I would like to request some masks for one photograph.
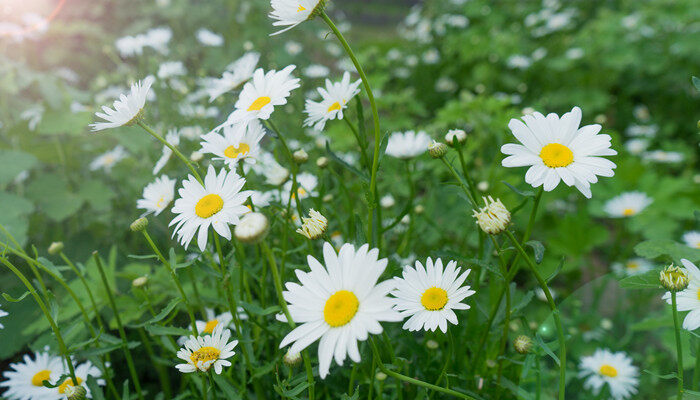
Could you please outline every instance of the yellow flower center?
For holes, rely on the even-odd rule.
[[[447,293],[444,289],[436,287],[431,287],[425,291],[421,297],[421,303],[427,310],[432,311],[437,311],[443,309],[446,304],[448,300]]]
[[[345,325],[350,322],[357,312],[359,307],[359,302],[356,296],[351,291],[341,290],[334,293],[326,302],[324,308],[324,320],[332,327],[340,327]]]
[[[606,365],[601,366],[599,373],[602,375],[613,378],[617,376],[619,374],[618,373],[617,369],[610,365],[604,364]]]
[[[335,102],[328,108],[327,112],[329,112],[336,111],[341,109],[341,106],[339,102]]]
[[[43,381],[46,381],[50,379],[50,377],[51,371],[47,370],[43,370],[41,371],[40,371],[34,375],[31,381],[32,385],[39,387],[43,387]]]
[[[271,98],[267,96],[262,96],[255,100],[249,107],[247,111],[258,111],[263,107],[271,102]]]
[[[219,321],[215,319],[214,319],[207,322],[204,329],[203,330],[204,333],[207,333],[211,334],[219,323]]]
[[[635,262],[630,262],[627,264],[627,268],[633,270],[635,270],[639,268],[639,264]]]
[[[199,217],[204,218],[208,218],[212,216],[222,210],[224,203],[222,198],[217,194],[210,194],[203,197],[199,200],[195,206],[195,212]]]
[[[296,195],[295,193],[292,193],[291,197],[294,201],[296,198],[297,193],[298,195],[301,198],[307,195],[308,192],[303,188],[302,187],[298,187]]]
[[[567,146],[557,143],[550,143],[542,148],[541,152],[539,154],[546,166],[552,168],[565,167],[572,163],[574,158],[573,153]]]
[[[220,354],[219,350],[213,347],[203,347],[198,350],[192,353],[190,357],[191,361],[197,368],[201,364],[209,361],[213,361],[218,359]]]
[[[161,196],[157,203],[156,204],[157,208],[161,208],[166,205],[164,204],[165,200],[164,196]]]
[[[236,158],[240,156],[245,156],[250,150],[250,148],[248,144],[244,143],[239,143],[238,147],[232,146],[234,145],[229,146],[225,149],[224,154],[227,158]]]
[[[699,249],[700,249],[700,241],[698,241],[695,245],[696,248]]]
[[[622,214],[627,217],[628,216],[632,216],[637,212],[633,209],[631,208],[627,208],[625,209],[624,209]]]
[[[74,386],[71,378],[67,378],[58,388],[58,390],[60,394],[65,394],[68,388]],[[76,377],[76,378],[78,385],[82,384],[83,380],[79,377]]]
[[[301,12],[306,10],[306,8],[301,5],[300,4],[297,10],[297,12]]]
[[[700,288],[698,288],[697,297],[699,301],[700,299]]]

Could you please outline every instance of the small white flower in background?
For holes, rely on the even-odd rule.
[[[225,328],[220,324],[214,329],[212,334],[198,337],[192,336],[185,342],[184,347],[177,352],[177,357],[186,362],[175,366],[181,373],[190,373],[198,371],[206,372],[213,367],[216,374],[221,374],[223,368],[232,365],[227,359],[235,355],[233,350],[238,343],[237,339],[229,342],[231,331]]]
[[[127,151],[120,144],[113,149],[104,153],[93,160],[90,164],[89,168],[93,171],[100,169],[104,170],[106,172],[110,172],[113,167],[120,161],[128,157]]]
[[[273,26],[283,26],[287,28],[273,33],[270,35],[277,35],[293,28],[305,21],[311,19],[317,11],[317,7],[323,7],[324,0],[271,0],[271,4],[272,10],[268,16],[274,20]]]
[[[634,107],[633,113],[634,115],[638,120],[646,122],[650,119],[650,112],[648,108],[644,105],[638,105]]]
[[[584,50],[581,48],[577,47],[575,48],[571,48],[566,51],[565,55],[568,59],[575,60],[581,59],[585,54]]]
[[[303,172],[297,176],[297,195],[292,194],[291,201],[292,199],[291,205],[296,206],[295,197],[298,196],[299,199],[304,199],[310,196],[318,196],[315,190],[318,184],[318,180],[316,176],[306,172]],[[283,186],[281,194],[282,201],[285,205],[289,201],[293,182],[289,181]]]
[[[502,161],[503,167],[530,167],[525,176],[525,181],[534,187],[543,186],[545,191],[551,191],[562,181],[568,186],[574,186],[587,198],[592,197],[590,184],[598,181],[597,176],[613,177],[616,164],[602,157],[616,155],[616,151],[611,148],[611,137],[606,134],[599,134],[601,125],[587,125],[579,128],[582,115],[580,108],[574,107],[572,111],[560,117],[552,112],[546,116],[537,112],[522,117],[522,121],[515,119],[510,120],[509,127],[516,138],[521,144],[506,144],[501,147],[501,152],[509,156]]]
[[[621,400],[626,399],[637,393],[638,377],[638,368],[632,364],[632,359],[622,352],[613,353],[606,349],[598,349],[593,355],[582,358],[579,367],[579,379],[585,379],[584,387],[591,390],[596,396],[607,383],[610,394],[614,400]]]
[[[153,213],[158,216],[163,210],[167,208],[174,198],[176,179],[170,179],[167,175],[162,175],[153,182],[147,185],[143,190],[142,199],[137,200],[137,208],[146,210],[147,213]]]
[[[169,53],[168,44],[171,39],[173,34],[172,31],[169,27],[158,27],[150,30],[145,33],[141,39],[144,46],[150,47],[161,54],[165,55]]]
[[[453,146],[459,143],[465,142],[467,138],[467,134],[464,130],[460,129],[452,129],[445,135],[445,139],[446,143]]]
[[[643,160],[650,161],[660,163],[678,163],[683,161],[684,157],[682,153],[678,152],[658,150],[647,152],[642,155]]]
[[[508,67],[514,69],[526,69],[532,64],[532,60],[528,57],[523,55],[513,55],[508,58],[507,63]]]
[[[627,151],[631,154],[635,155],[639,155],[643,153],[647,149],[649,145],[649,141],[646,139],[630,139],[625,143],[625,147]]]
[[[624,217],[630,217],[638,214],[651,204],[654,200],[642,192],[634,191],[632,192],[626,192],[606,202],[604,206],[604,211],[611,217],[617,218]]]
[[[321,238],[325,232],[328,226],[328,222],[326,218],[319,212],[313,209],[309,209],[309,217],[302,217],[302,227],[295,231],[309,239],[314,240]]]
[[[426,64],[436,64],[440,59],[440,54],[438,50],[433,48],[428,50],[422,55],[423,62]]]
[[[323,65],[317,64],[312,64],[305,68],[302,74],[309,78],[322,78],[328,76],[330,72],[329,68]]]
[[[4,317],[8,315],[9,315],[9,313],[1,309],[0,310],[0,317]],[[1,322],[0,325],[0,329],[4,329],[4,326]]]
[[[658,131],[658,125],[630,125],[626,130],[627,135],[634,137],[654,137]]]
[[[393,279],[377,283],[378,279],[386,268],[388,260],[378,258],[379,253],[378,249],[372,249],[366,244],[357,249],[352,244],[344,244],[337,255],[331,243],[324,243],[323,250],[325,266],[311,256],[306,257],[311,271],[295,270],[296,274],[301,284],[287,282],[284,297],[289,304],[289,311],[292,319],[300,324],[285,337],[280,344],[281,349],[291,344],[289,351],[297,354],[314,342],[320,339],[318,351],[319,365],[319,375],[323,379],[328,375],[332,358],[340,366],[348,355],[353,362],[360,362],[361,358],[357,342],[366,340],[369,334],[377,335],[382,333],[381,321],[394,322],[402,320],[400,314],[392,309],[392,302],[388,295],[394,286]],[[285,315],[278,315],[276,319],[287,322]]]
[[[389,208],[394,206],[395,205],[395,201],[394,197],[390,194],[388,194],[383,196],[380,200],[380,206],[383,208]]]
[[[645,259],[641,258],[634,258],[630,259],[623,263],[614,263],[612,266],[613,271],[620,275],[634,275],[644,273],[652,269],[653,268],[653,264]]]
[[[327,121],[335,119],[343,120],[343,110],[347,107],[347,103],[360,91],[358,88],[361,83],[361,79],[350,83],[350,73],[345,72],[341,81],[337,82],[332,82],[327,79],[325,88],[318,88],[318,93],[322,96],[322,100],[318,102],[308,99],[306,100],[305,113],[309,114],[304,122],[304,126],[312,126],[318,131],[323,130]]]
[[[143,53],[143,49],[145,45],[145,36],[141,35],[136,36],[125,36],[116,40],[115,42],[115,46],[122,57],[131,57],[136,55],[140,55]]]
[[[212,47],[221,47],[224,43],[224,38],[220,35],[213,32],[207,29],[201,28],[196,33],[196,38],[202,45]]]
[[[206,321],[196,320],[195,323],[198,331],[200,335],[213,334],[215,329],[221,325],[224,329],[228,328],[232,328],[233,317],[231,312],[227,311],[220,314],[216,314],[215,310],[211,308],[205,308]],[[246,320],[248,317],[245,311],[242,307],[238,307],[237,312],[239,320]]]
[[[131,85],[130,93],[126,94],[121,94],[118,100],[114,101],[113,105],[113,109],[106,106],[101,107],[104,113],[100,112],[94,114],[107,122],[97,122],[90,125],[93,131],[98,131],[111,128],[134,124],[140,116],[145,105],[146,100],[151,87],[154,82],[154,78],[150,76],[141,81],[137,82]]]
[[[28,128],[32,131],[36,130],[37,126],[41,122],[43,115],[45,109],[41,106],[34,106],[27,109],[20,114],[20,119],[28,121]]]
[[[460,276],[461,268],[457,267],[456,261],[449,261],[443,271],[443,260],[427,258],[425,268],[420,261],[416,261],[415,267],[405,266],[402,273],[402,278],[394,277],[396,288],[391,293],[395,298],[394,309],[400,312],[403,318],[409,317],[402,327],[410,331],[426,330],[435,331],[438,327],[443,333],[447,332],[448,321],[454,325],[458,325],[457,317],[453,310],[466,310],[471,307],[461,302],[466,298],[476,293],[467,286],[462,286],[471,270],[467,269]]]
[[[252,195],[251,195],[250,199],[255,208],[263,208],[269,206],[270,202],[277,199],[277,194],[272,191],[263,192],[259,191],[253,191]]]
[[[161,169],[165,166],[173,154],[173,150],[169,147],[164,145],[162,149],[162,155],[156,163],[153,169],[153,174],[155,175],[159,173]],[[177,129],[171,129],[166,135],[165,140],[170,144],[175,147],[179,146],[180,140],[180,135]]]
[[[292,56],[298,55],[302,50],[303,52],[303,46],[299,43],[295,41],[289,41],[285,43],[284,48],[287,53]]]
[[[259,122],[255,120],[250,122],[245,128],[241,129],[235,126],[224,126],[222,134],[215,132],[211,132],[202,136],[201,148],[201,153],[209,153],[215,155],[214,160],[223,160],[230,169],[234,169],[239,161],[243,161],[247,163],[255,163],[261,151],[260,144],[261,139],[265,136],[265,130]]]
[[[182,137],[189,140],[195,140],[200,138],[204,132],[201,126],[188,126],[187,127],[183,127],[179,129],[180,135]]]
[[[264,214],[256,212],[250,212],[243,216],[234,230],[235,237],[240,241],[246,243],[257,243],[263,239],[269,230],[269,222],[267,218]]]
[[[157,77],[161,79],[165,79],[174,77],[179,76],[186,75],[187,71],[184,65],[181,61],[169,61],[160,64],[157,74]]]
[[[686,245],[693,248],[700,249],[700,232],[698,231],[690,231],[683,234],[682,239]]]
[[[511,215],[509,211],[499,199],[494,200],[491,196],[483,197],[485,205],[483,208],[473,211],[473,216],[476,220],[477,225],[486,233],[494,235],[499,234],[506,230],[511,220]]]
[[[442,93],[451,92],[457,90],[458,86],[456,82],[452,79],[446,76],[442,76],[436,80],[435,86],[435,90]]]
[[[276,186],[282,185],[289,178],[289,171],[278,163],[277,162],[271,153],[266,152],[261,154],[260,159],[261,162],[255,164],[251,164],[251,168],[258,174],[264,176],[268,184]]]
[[[410,159],[425,153],[431,143],[430,137],[423,131],[416,132],[412,131],[403,132],[395,132],[389,137],[386,150],[386,154],[393,157],[403,159]]]
[[[676,294],[677,298],[677,308],[679,312],[691,311],[686,316],[682,325],[683,329],[693,331],[700,328],[700,271],[695,264],[686,259],[682,259],[681,262],[684,268],[680,268],[688,279],[688,284],[686,288]],[[668,304],[672,304],[671,293],[667,291],[662,297]]]
[[[206,78],[200,81],[203,88],[209,96],[210,103],[222,95],[238,87],[251,78],[259,60],[260,54],[255,52],[251,52],[243,55],[243,56],[227,67],[221,78]]]
[[[234,171],[227,172],[223,168],[218,174],[211,164],[204,179],[204,185],[200,184],[191,174],[182,183],[183,187],[178,190],[180,198],[175,201],[172,212],[177,215],[169,225],[175,225],[173,236],[177,235],[179,242],[187,249],[198,230],[197,243],[201,252],[206,248],[209,226],[213,227],[214,231],[226,239],[231,240],[230,224],[236,225],[242,215],[250,211],[244,204],[250,195],[251,191],[240,191],[247,180],[237,175]]]

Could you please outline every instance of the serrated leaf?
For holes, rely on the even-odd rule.
[[[636,245],[634,249],[636,254],[642,257],[652,259],[665,256],[678,262],[681,259],[687,259],[693,262],[700,260],[700,249],[695,249],[680,243],[665,239],[659,240],[650,240],[642,242]]]
[[[634,275],[621,279],[619,282],[621,288],[630,289],[660,289],[659,270],[652,270],[641,274]]]

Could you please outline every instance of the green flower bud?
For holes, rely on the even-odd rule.
[[[131,231],[136,232],[142,232],[147,229],[148,224],[148,220],[144,217],[143,217],[134,221],[130,226]]]

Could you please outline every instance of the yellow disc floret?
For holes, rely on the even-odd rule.
[[[212,216],[222,210],[224,203],[222,198],[217,194],[208,194],[200,199],[197,203],[195,207],[195,211],[196,215],[202,218],[208,218]]]
[[[542,148],[539,154],[546,166],[552,168],[566,167],[572,163],[574,158],[573,152],[566,146],[558,143],[550,143]]]
[[[357,312],[359,307],[359,302],[354,293],[346,290],[340,290],[331,295],[324,305],[324,320],[332,327],[340,327],[345,325],[351,321]]]
[[[213,347],[207,347],[203,347],[193,352],[190,356],[192,362],[198,369],[202,363],[204,363],[217,360],[219,358],[220,352],[219,350]]]
[[[225,157],[230,158],[236,158],[240,156],[245,156],[250,150],[250,146],[245,143],[240,143],[237,147],[232,145],[228,146],[224,151]]]
[[[73,382],[71,378],[67,378],[58,388],[59,393],[61,394],[65,394],[69,387],[74,387]],[[82,385],[83,379],[79,377],[76,377],[76,378],[78,385]]]
[[[31,381],[33,386],[42,387],[43,385],[43,381],[49,380],[50,378],[51,371],[47,370],[44,370],[40,371],[34,375]]]
[[[431,287],[425,291],[421,297],[421,303],[426,310],[433,311],[437,311],[443,309],[446,304],[447,304],[448,300],[447,292],[444,289],[436,287]]]
[[[329,113],[333,111],[341,110],[341,106],[339,102],[335,102],[328,108],[327,112],[329,112]]]
[[[248,111],[258,111],[263,107],[271,102],[271,98],[267,96],[263,96],[258,98],[251,104],[247,110]]]
[[[214,319],[207,322],[203,330],[204,333],[208,333],[211,334],[219,323],[219,321],[215,319]]]
[[[613,378],[617,376],[619,374],[618,373],[617,369],[610,365],[604,364],[606,365],[601,366],[599,372],[601,375]]]

